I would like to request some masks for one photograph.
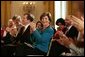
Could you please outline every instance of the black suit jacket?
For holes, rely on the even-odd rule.
[[[30,26],[28,26],[26,30],[22,33],[21,31],[23,30],[21,28],[16,38],[16,42],[20,41],[20,43],[24,43],[25,42],[32,44],[30,36],[31,36],[30,33]]]
[[[66,34],[67,37],[70,37],[74,39],[75,38],[77,38],[78,34],[78,32],[77,27],[76,29],[73,25]]]
[[[13,40],[14,42],[15,37],[11,35],[10,35],[9,31],[6,36],[5,35],[4,40],[5,44],[12,44]]]

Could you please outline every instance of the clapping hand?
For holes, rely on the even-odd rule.
[[[10,32],[11,30],[8,26],[6,29],[7,32]]]
[[[17,30],[17,29],[18,28],[15,27],[11,28],[10,32],[12,36],[16,36]]]
[[[68,47],[69,45],[69,44],[73,43],[73,41],[70,37],[69,39],[64,33],[63,35],[63,31],[62,33],[60,30],[59,35],[60,38],[56,40],[60,43],[60,44],[65,46]]]
[[[32,22],[30,24],[31,29],[34,31],[36,30],[36,24]]]
[[[71,19],[72,21],[74,26],[80,31],[84,30],[84,21],[83,20],[78,18],[74,16],[73,15]]]
[[[59,37],[65,37],[65,33],[64,35],[62,31],[57,32],[59,33],[59,35],[58,33]]]
[[[72,15],[68,15],[70,16],[67,16],[67,20],[68,18],[72,23],[72,25],[76,27],[80,32],[84,30],[84,21],[83,20],[84,18],[82,16],[82,19],[80,19]]]

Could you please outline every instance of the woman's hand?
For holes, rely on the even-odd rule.
[[[36,30],[36,24],[32,22],[30,24],[31,29],[34,31]]]

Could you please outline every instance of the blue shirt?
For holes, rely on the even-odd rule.
[[[48,27],[45,29],[44,30],[42,33],[40,30],[36,30],[32,33],[33,35],[32,36],[34,37],[35,41],[34,45],[33,43],[34,48],[37,48],[42,51],[47,53],[49,48],[49,44],[53,35],[54,31],[52,27],[48,26],[50,27]]]

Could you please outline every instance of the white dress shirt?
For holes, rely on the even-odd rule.
[[[65,33],[65,34],[71,29],[72,25],[71,24],[68,28],[67,26],[67,29]]]
[[[22,26],[26,27],[25,28],[23,32],[25,31],[30,24],[27,24],[26,26],[22,24]],[[20,28],[16,34],[16,36],[17,36],[21,28]]]
[[[27,26],[23,26],[25,27],[24,32],[30,24],[25,25]]]

